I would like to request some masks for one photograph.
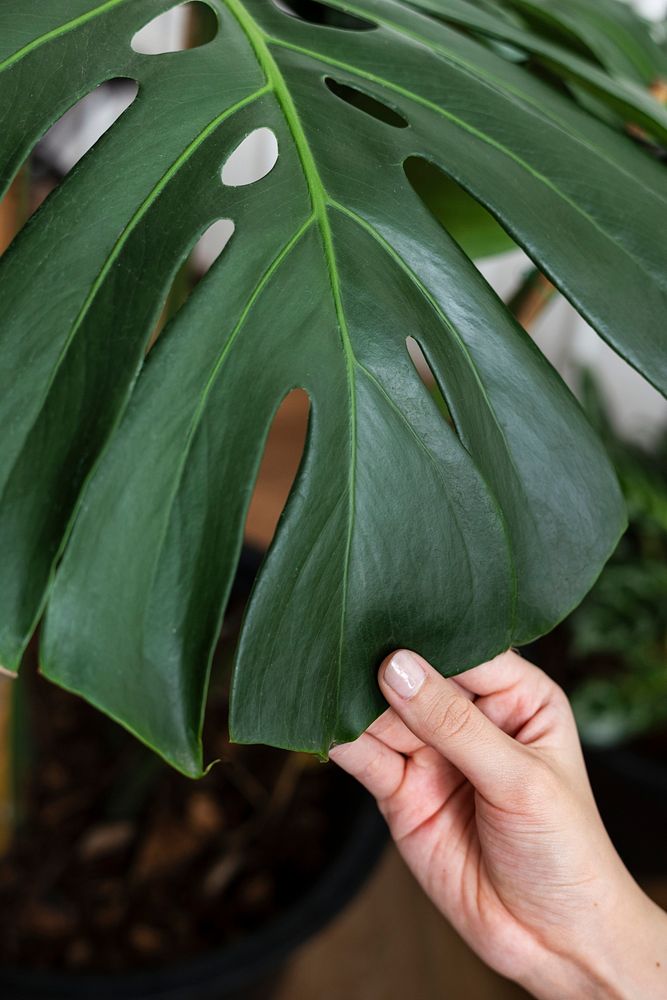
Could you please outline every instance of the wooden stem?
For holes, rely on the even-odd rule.
[[[532,269],[524,279],[518,289],[507,303],[508,308],[513,314],[524,329],[529,330],[543,310],[556,293],[555,286],[540,272],[536,269]]]
[[[625,127],[628,134],[660,155],[660,149],[653,144],[651,137],[644,128],[633,122],[628,122]],[[667,106],[667,80],[662,78],[658,78],[652,82],[648,88],[649,93],[661,106]]]
[[[20,171],[9,188],[4,198],[0,201],[0,255],[6,250],[28,213],[27,173],[25,166]]]

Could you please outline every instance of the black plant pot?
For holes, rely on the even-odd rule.
[[[378,861],[387,839],[387,828],[373,800],[364,790],[350,779],[345,807],[347,814],[344,839],[329,864],[304,895],[268,924],[227,947],[192,960],[154,970],[119,974],[72,973],[35,971],[28,968],[0,968],[0,999],[5,1000],[114,1000],[240,1000],[265,1000],[276,989],[281,969],[292,952],[339,913],[358,892]],[[263,555],[250,548],[243,549],[234,586],[235,594],[246,600]],[[11,914],[3,914],[3,918],[11,921]]]
[[[642,748],[629,747],[600,750],[586,749],[586,761],[593,790],[603,820],[612,840],[628,868],[636,877],[647,878],[667,875],[667,754],[663,757]]]
[[[24,969],[0,969],[0,996],[5,1000],[138,1000],[256,1000],[269,996],[277,982],[280,970],[292,951],[329,922],[358,892],[377,861],[387,838],[386,827],[373,801],[358,787],[350,786],[348,835],[338,855],[306,895],[272,923],[231,947],[181,965],[148,972],[101,976],[90,974],[39,973]]]

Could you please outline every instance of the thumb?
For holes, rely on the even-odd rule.
[[[379,683],[384,696],[411,731],[424,742],[437,750],[456,767],[488,801],[501,800],[525,773],[527,753],[524,747],[501,730],[470,701],[457,683],[443,677],[421,657],[409,650],[399,650],[384,661],[379,672]]]

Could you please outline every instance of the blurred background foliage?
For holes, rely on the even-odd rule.
[[[581,733],[587,744],[612,745],[645,734],[667,724],[667,433],[662,434],[652,452],[617,436],[600,390],[590,372],[583,378],[582,397],[590,418],[604,442],[615,465],[628,508],[629,527],[592,591],[569,619],[572,653],[578,658],[605,664],[604,673],[595,671],[574,688],[572,699]]]

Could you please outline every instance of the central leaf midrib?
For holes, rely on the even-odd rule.
[[[327,196],[316,163],[297,110],[283,75],[268,46],[268,35],[248,12],[240,0],[223,0],[246,35],[275,95],[295,144],[310,196],[314,215],[321,234],[334,305],[345,358],[350,414],[350,458],[348,470],[348,528],[343,566],[341,616],[337,662],[335,710],[338,714],[338,709],[347,600],[349,568],[355,513],[355,495],[357,428],[355,366],[356,361],[343,308],[341,289],[327,205]],[[332,730],[336,726],[333,719]]]

